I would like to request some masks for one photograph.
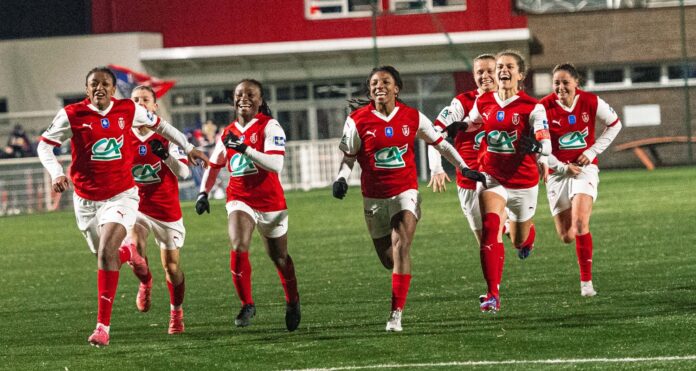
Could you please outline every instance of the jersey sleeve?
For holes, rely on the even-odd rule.
[[[188,159],[186,155],[182,149],[178,146],[175,144],[170,142],[169,145],[168,151],[171,157],[172,157],[186,164],[188,164]]]
[[[133,121],[133,127],[139,127],[144,126],[150,128],[156,128],[159,124],[161,120],[157,115],[153,113],[148,111],[143,107],[135,103],[135,109]]]
[[[611,106],[608,105],[605,101],[600,98],[597,98],[597,108],[596,117],[597,121],[604,123],[607,126],[611,126],[616,125],[619,121],[618,116]]]
[[[444,129],[449,126],[454,122],[463,121],[466,115],[465,109],[458,98],[454,98],[449,106],[445,107],[440,113],[435,121],[434,125],[442,129]]]
[[[286,136],[281,126],[278,121],[274,120],[270,120],[266,126],[264,130],[265,139],[264,144],[264,153],[269,154],[276,154],[285,155],[285,148]]]
[[[348,117],[344,126],[343,135],[341,141],[339,145],[339,149],[345,154],[349,156],[355,156],[359,150],[361,146],[361,140],[358,134],[356,125],[354,121],[351,117]]]
[[[214,168],[223,168],[226,164],[226,149],[222,141],[222,138],[218,138],[214,149],[211,154],[209,158],[210,166]]]
[[[546,112],[544,107],[540,104],[536,104],[529,117],[530,124],[532,124],[534,133],[537,133],[545,131],[548,133],[548,122]],[[543,139],[549,139],[548,138]]]
[[[419,112],[419,125],[417,133],[417,136],[422,139],[427,143],[431,145],[436,145],[443,141],[443,137],[435,130],[432,123],[423,113]]]
[[[467,131],[473,131],[479,129],[483,123],[483,118],[479,111],[478,104],[478,97],[472,107],[471,111],[469,112],[467,117],[469,121],[468,120],[469,125]]]
[[[54,118],[51,124],[41,135],[41,141],[43,141],[54,146],[59,146],[66,140],[72,137],[72,132],[67,113],[65,109],[61,109]]]

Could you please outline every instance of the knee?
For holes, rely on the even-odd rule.
[[[163,268],[168,275],[174,275],[178,273],[179,271],[179,264],[176,262],[166,262],[163,264]]]
[[[249,242],[245,241],[244,241],[240,238],[231,238],[230,241],[230,247],[232,250],[239,251],[248,251],[249,249]]]
[[[487,213],[483,216],[482,223],[482,239],[486,242],[490,243],[492,239],[497,239],[497,234],[500,227],[500,218],[497,214],[493,213]]]
[[[582,235],[588,233],[589,231],[589,222],[585,220],[577,220],[575,224],[575,228],[578,234]]]
[[[561,233],[559,236],[560,238],[563,243],[568,244],[574,241],[575,237],[575,233],[568,231],[569,232]]]

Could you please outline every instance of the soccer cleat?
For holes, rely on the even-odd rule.
[[[103,324],[98,324],[91,336],[89,336],[88,341],[92,346],[100,347],[101,346],[109,346],[109,334],[107,329]]]
[[[294,303],[286,303],[286,313],[285,318],[286,326],[287,330],[291,332],[297,329],[300,323],[301,319],[301,309],[299,300]]]
[[[478,299],[479,299],[479,303],[483,303],[486,299],[487,297],[487,295],[483,294],[485,295],[480,295]]]
[[[130,259],[126,263],[131,266],[136,276],[142,279],[142,277],[146,277],[148,273],[149,269],[146,261],[138,252],[135,244],[132,243],[127,245],[131,255]]]
[[[141,312],[146,312],[150,309],[151,303],[152,278],[151,277],[147,284],[140,283],[138,292],[136,298],[136,305],[137,309]]]
[[[529,246],[526,246],[518,249],[517,253],[520,260],[523,260],[529,257],[534,247],[533,245]]]
[[[581,281],[581,286],[580,284],[581,290],[581,296],[586,297],[592,297],[596,295],[598,293],[594,290],[593,286],[592,281]]]
[[[255,317],[256,310],[254,304],[247,304],[242,306],[239,313],[236,317],[234,322],[237,327],[245,327],[251,325],[251,318]]]
[[[481,312],[493,313],[493,314],[499,311],[500,309],[500,299],[494,296],[486,296],[482,302],[481,301],[480,308]]]
[[[185,328],[183,320],[183,309],[176,310],[170,310],[170,319],[168,331],[169,335],[183,333]]]
[[[386,325],[386,331],[389,332],[401,332],[402,330],[401,320],[402,314],[402,310],[396,310],[392,311]]]

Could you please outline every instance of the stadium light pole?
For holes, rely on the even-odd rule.
[[[689,80],[689,67],[687,51],[686,38],[685,11],[684,0],[680,0],[680,18],[682,59],[682,73],[684,85],[684,96],[685,118],[685,124],[687,132],[687,143],[689,164],[694,162],[693,154],[692,135],[691,121],[690,92],[688,80]]]

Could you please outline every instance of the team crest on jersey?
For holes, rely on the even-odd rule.
[[[145,156],[147,153],[147,148],[146,146],[141,144],[141,145],[138,146],[138,152],[140,156]]]
[[[520,121],[520,118],[519,113],[514,113],[512,118],[512,122],[514,125],[518,125]]]
[[[390,126],[389,126],[385,128],[385,133],[386,137],[393,137],[393,128]]]
[[[92,152],[91,159],[97,161],[108,161],[117,160],[122,158],[122,154],[121,149],[123,145],[123,135],[118,138],[103,138],[97,141],[91,148]]]
[[[571,114],[571,115],[568,116],[568,121],[569,125],[573,125],[576,124],[577,121],[576,116]]]
[[[258,138],[257,133],[253,133],[250,138],[250,142],[253,144],[255,144],[257,142]]]
[[[135,182],[142,184],[160,183],[161,179],[158,174],[161,170],[161,162],[157,162],[156,164],[139,164],[132,167],[132,174],[134,178]]]
[[[582,115],[583,122],[588,123],[590,118],[588,113],[587,112],[583,112]]]
[[[383,148],[378,151],[374,154],[375,162],[375,167],[378,168],[387,169],[402,168],[406,166],[405,162],[403,159],[403,155],[407,152],[408,144],[404,145],[405,146],[399,147],[395,146]]]
[[[504,120],[505,116],[505,112],[503,111],[497,111],[496,117],[498,122],[502,122]]]
[[[110,127],[110,123],[108,118],[102,118],[101,120],[101,124],[102,128],[107,129]]]
[[[232,177],[238,177],[256,174],[259,172],[258,169],[251,160],[246,156],[237,152],[235,155],[233,155],[229,162],[229,166],[230,172]]]
[[[490,152],[499,153],[516,153],[514,143],[518,138],[516,131],[510,131],[510,132],[494,130],[489,133],[486,140],[488,144],[487,150]]]
[[[118,124],[120,128],[121,129],[123,130],[125,126],[125,120],[121,117],[119,117],[118,120]]]
[[[587,147],[587,143],[585,139],[588,135],[588,128],[586,127],[581,131],[575,131],[567,133],[560,137],[558,141],[559,143],[559,149],[567,150],[572,149],[579,149]]]
[[[474,141],[473,149],[478,151],[480,148],[482,141],[486,134],[485,131],[481,131],[475,136]]]
[[[403,125],[402,128],[402,132],[404,136],[408,136],[410,133],[410,129],[408,125]]]

